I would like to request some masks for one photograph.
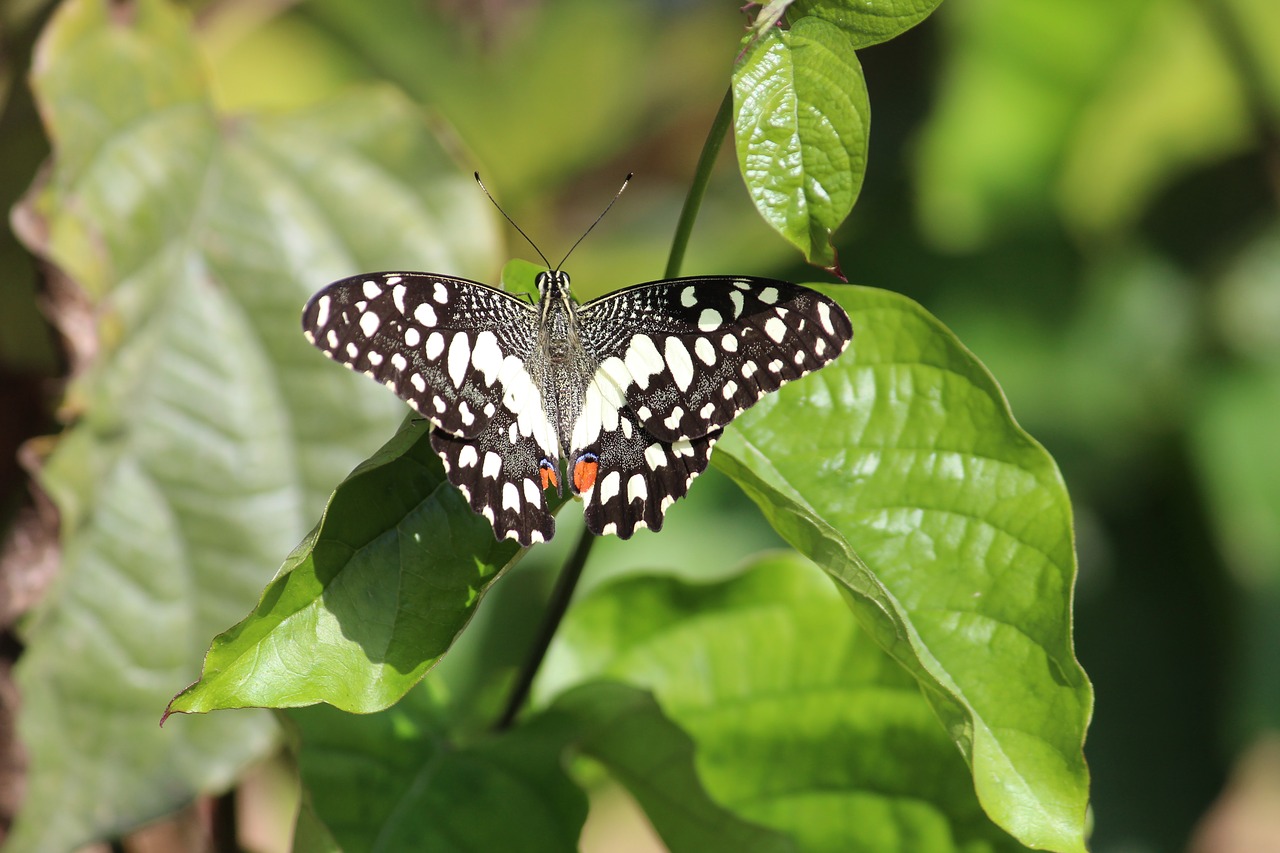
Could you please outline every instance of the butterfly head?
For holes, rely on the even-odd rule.
[[[558,269],[543,271],[537,275],[535,282],[543,302],[561,299],[567,299],[570,291],[570,279],[567,273]]]

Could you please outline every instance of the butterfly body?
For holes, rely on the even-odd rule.
[[[587,528],[628,538],[638,528],[660,529],[667,508],[707,466],[712,446],[730,420],[770,391],[834,359],[853,335],[847,314],[830,298],[798,285],[767,279],[736,277],[685,278],[637,285],[580,305],[572,298],[567,273],[552,269],[538,275],[539,298],[536,305],[477,282],[429,273],[374,273],[337,281],[313,296],[303,313],[303,333],[325,354],[385,384],[433,423],[432,444],[444,463],[448,477],[493,525],[497,536],[528,544],[549,539],[555,530],[544,490],[568,486],[584,499]]]

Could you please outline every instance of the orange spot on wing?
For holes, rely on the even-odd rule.
[[[598,470],[598,462],[584,457],[579,459],[574,467],[572,475],[574,490],[579,493],[589,490],[595,483]]]
[[[550,465],[544,464],[540,469],[541,485],[544,490],[550,487],[559,487],[557,472]]]

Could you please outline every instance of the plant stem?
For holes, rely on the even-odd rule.
[[[568,607],[596,536],[584,528],[575,549],[558,577],[536,636],[509,696],[504,711],[492,728],[496,731],[504,731],[510,727],[526,700],[533,681],[551,642]]]
[[[724,96],[703,146],[687,196],[678,221],[664,277],[673,278],[678,276],[683,263],[686,248],[706,190],[714,164],[727,133],[732,117],[732,88]]]
[[[573,553],[558,577],[534,642],[519,672],[504,709],[493,728],[500,732],[510,728],[526,700],[534,679],[570,602],[596,536],[584,528]],[[699,158],[693,179],[678,221],[665,276],[671,278],[678,276],[685,252],[715,161],[728,130],[732,114],[732,89],[726,93],[716,114]]]

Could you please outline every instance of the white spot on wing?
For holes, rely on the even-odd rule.
[[[730,298],[733,305],[733,316],[736,320],[743,313],[744,307],[744,298],[742,292],[735,290],[730,292]]]
[[[695,353],[702,362],[709,366],[714,365],[717,358],[715,348],[707,338],[703,337],[699,337],[696,341],[694,347]]]
[[[428,337],[425,349],[426,354],[429,359],[435,360],[443,353],[445,345],[443,335],[438,332],[432,332]]]
[[[410,382],[419,393],[425,392],[425,382],[422,376],[418,373],[414,373],[410,378]]]
[[[403,354],[397,352],[392,354],[391,361],[392,366],[396,371],[403,372],[407,367],[407,361]]]
[[[500,456],[492,451],[486,451],[483,462],[482,475],[489,478],[497,479],[500,474],[502,465],[502,461]]]
[[[787,326],[782,320],[776,317],[772,317],[764,324],[764,331],[774,342],[781,343],[787,332]]]
[[[464,445],[459,452],[458,461],[459,467],[474,467],[478,462],[478,455],[474,446],[470,445]]]
[[[470,352],[468,336],[466,332],[458,332],[450,343],[448,357],[447,368],[450,377],[456,387],[460,388],[466,375],[467,368],[470,358]]]
[[[502,364],[502,354],[497,344],[496,336],[490,331],[485,330],[477,335],[471,357],[472,365],[483,374],[485,385],[491,387],[497,377]]]
[[[407,289],[406,285],[398,282],[394,287],[392,292],[393,302],[397,310],[402,316],[405,315],[406,307],[404,299]],[[396,281],[400,281],[397,277]]]
[[[316,327],[322,328],[328,324],[332,301],[331,296],[325,295],[318,300],[317,307]]]
[[[600,483],[600,493],[599,497],[601,504],[606,503],[614,497],[618,495],[620,486],[620,475],[616,470],[610,472],[604,477]]]
[[[698,413],[702,420],[709,420],[715,409],[715,402],[708,402]]]
[[[825,331],[830,335],[834,335],[835,331],[832,322],[830,309],[827,303],[820,301],[817,304],[819,319]]]
[[[699,329],[704,332],[711,332],[720,328],[722,321],[722,315],[717,311],[708,307],[702,311],[699,317],[698,324]]]
[[[647,497],[647,484],[642,474],[637,473],[630,478],[627,485],[627,501],[629,503],[638,499],[644,501]]]
[[[736,393],[738,386],[736,382],[730,380],[725,385],[723,389],[723,396],[725,400],[731,400]]]
[[[413,316],[422,326],[432,327],[436,325],[438,321],[437,316],[433,308],[428,304],[424,302],[419,304],[415,307]]]
[[[370,350],[365,354],[370,364],[375,367],[380,366],[384,361],[382,354],[374,350]]]
[[[519,491],[513,482],[506,482],[503,487],[503,508],[518,511],[520,507],[520,502]]]
[[[439,304],[445,304],[448,300],[448,291],[443,282],[437,281],[434,284],[434,300]]]
[[[740,371],[744,379],[749,379],[757,370],[757,364],[753,361],[747,361],[742,366],[741,371]]]
[[[404,337],[405,346],[416,347],[421,343],[421,334],[415,327],[409,327],[405,330]]]
[[[679,338],[673,336],[666,339],[665,346],[666,363],[677,386],[681,392],[687,391],[694,376],[692,360],[688,351]]]
[[[688,308],[692,307],[697,303],[696,294],[696,289],[692,286],[684,288],[681,292],[680,299],[681,306]]]
[[[773,287],[765,287],[757,295],[760,300],[765,303],[771,305],[776,303],[779,295],[778,290]]]
[[[458,407],[458,413],[464,425],[469,426],[475,422],[475,418],[474,414],[470,409],[466,401],[462,401]]]
[[[677,429],[684,414],[684,411],[681,407],[677,406],[672,409],[671,414],[662,422],[666,427],[671,430]]]
[[[667,454],[660,444],[654,443],[648,446],[644,453],[644,457],[650,469],[654,470],[667,464]]]
[[[541,502],[541,491],[535,481],[527,478],[523,480],[523,487],[524,495],[528,503],[534,506],[539,506]]]
[[[645,335],[638,334],[633,336],[623,360],[632,378],[641,390],[647,389],[649,377],[662,370],[664,364],[663,360],[651,338]]]
[[[371,280],[366,280],[363,284],[362,291],[367,299],[374,299],[381,295],[382,289],[377,283]]]

